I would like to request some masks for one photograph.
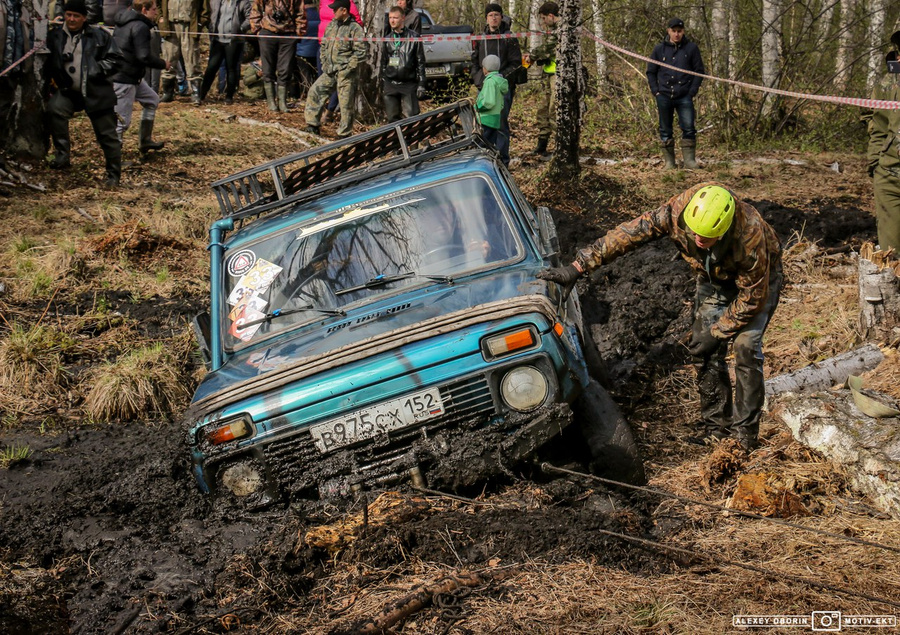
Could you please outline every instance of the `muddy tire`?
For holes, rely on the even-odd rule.
[[[633,484],[645,483],[646,479],[642,460],[631,429],[627,421],[608,393],[596,380],[592,379],[575,404],[575,425],[584,442],[589,470],[596,475]]]

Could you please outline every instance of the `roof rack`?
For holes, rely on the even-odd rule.
[[[286,205],[411,164],[420,162],[474,145],[484,146],[476,133],[475,114],[470,101],[464,100],[453,104],[329,144],[263,164],[214,182],[211,186],[216,194],[223,218],[242,219],[281,209]]]

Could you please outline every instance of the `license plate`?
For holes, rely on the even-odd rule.
[[[444,407],[439,392],[435,387],[424,391],[412,394],[364,408],[310,427],[311,434],[318,450],[323,453],[394,430],[400,429],[444,414]]]
[[[433,66],[426,66],[426,76],[445,75],[449,74],[450,68],[448,64],[443,65]]]

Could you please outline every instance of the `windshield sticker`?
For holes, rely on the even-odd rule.
[[[249,307],[249,303],[244,305],[244,310],[232,324],[229,331],[232,336],[245,342],[250,340],[260,328],[263,322],[259,321],[266,317],[264,313],[255,310]],[[257,322],[243,329],[243,324],[256,321]]]
[[[229,275],[233,277],[239,277],[247,273],[253,266],[256,262],[257,258],[255,253],[248,249],[237,251],[229,260],[227,267]]]
[[[248,299],[253,296],[265,293],[273,281],[282,270],[282,267],[274,264],[263,259],[259,259],[247,273],[242,276],[228,297],[227,302],[232,305],[238,305],[245,297]]]
[[[260,312],[264,313],[265,309],[268,304],[268,301],[259,296],[251,295],[244,300],[242,299],[229,314],[229,318],[233,321],[237,320],[248,311]]]

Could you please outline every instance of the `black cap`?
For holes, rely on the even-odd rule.
[[[86,4],[85,0],[67,0],[64,5],[63,8],[64,13],[69,12],[77,13],[83,16],[87,16]]]
[[[502,16],[503,12],[501,5],[494,3],[488,3],[485,8],[485,17],[490,13],[495,12],[499,12]]]
[[[684,28],[684,23],[682,19],[675,17],[669,20],[667,24],[668,28]]]
[[[331,4],[327,5],[333,10],[336,10],[342,8],[350,10],[350,0],[334,0]]]

